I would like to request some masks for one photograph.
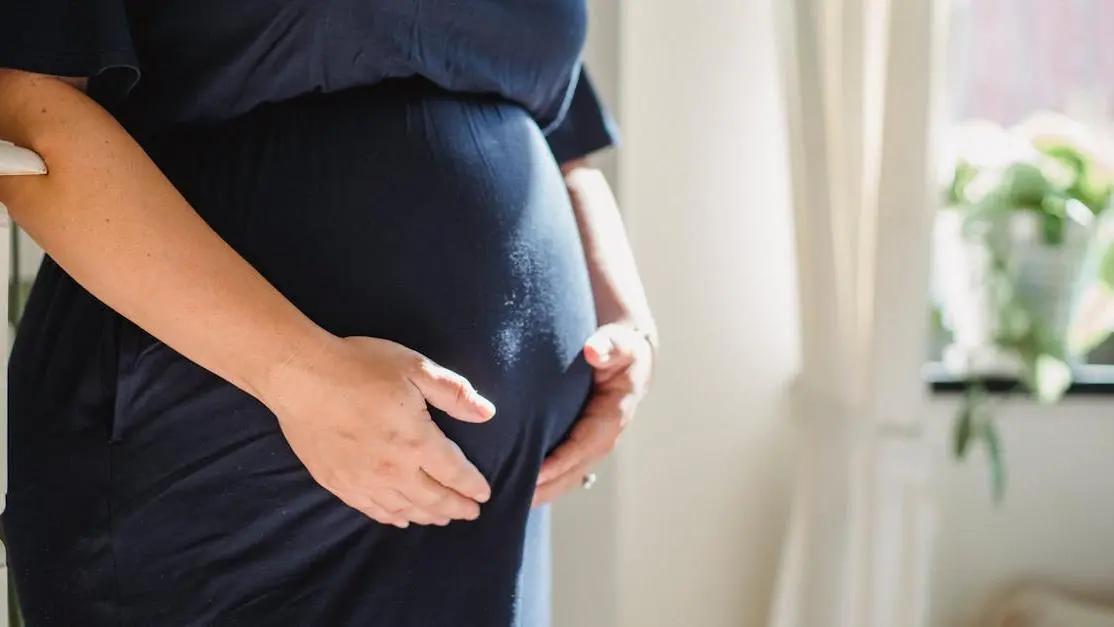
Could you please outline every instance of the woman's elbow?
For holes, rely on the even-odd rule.
[[[88,83],[88,79],[84,77],[71,77],[50,75],[32,72],[11,68],[0,67],[0,85],[7,81],[11,82],[26,81],[36,81],[49,80],[59,82],[85,92]]]

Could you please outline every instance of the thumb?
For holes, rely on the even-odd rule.
[[[422,362],[416,374],[411,376],[410,380],[424,397],[429,404],[456,419],[467,422],[479,423],[489,421],[495,414],[496,410],[493,403],[479,394],[467,379],[460,375],[427,359]]]
[[[624,364],[633,359],[634,351],[634,344],[631,339],[632,332],[621,325],[615,324],[609,324],[601,327],[586,341],[584,348],[585,357],[589,364],[595,368],[609,368]]]

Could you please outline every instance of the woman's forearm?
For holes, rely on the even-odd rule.
[[[82,286],[115,310],[190,359],[258,398],[275,366],[287,362],[326,336],[209,228],[114,118],[74,87],[55,79],[0,69],[0,137],[36,151],[45,159],[49,172],[46,176],[0,177],[0,202],[8,207],[13,219]]]
[[[657,333],[616,201],[607,180],[601,172],[581,160],[564,164],[562,169],[577,221],[586,256],[599,320],[601,324],[623,321],[630,322],[649,334]]]

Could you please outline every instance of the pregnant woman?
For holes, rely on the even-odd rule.
[[[521,570],[545,557],[544,504],[590,480],[592,465],[611,449],[648,385],[655,331],[609,189],[582,158],[612,142],[609,124],[580,65],[586,26],[585,0],[4,0],[0,13],[0,138],[39,152],[50,170],[46,176],[0,178],[0,201],[47,253],[23,319],[10,369],[10,484],[4,522],[17,589],[30,626],[538,627],[547,620],[530,594],[543,572]]]

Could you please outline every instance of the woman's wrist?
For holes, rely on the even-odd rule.
[[[283,333],[273,344],[274,350],[262,352],[270,355],[264,362],[255,366],[248,380],[248,392],[265,405],[273,409],[285,397],[284,390],[289,390],[296,380],[319,371],[323,362],[329,359],[328,354],[341,342],[339,338],[311,322],[306,323]]]

